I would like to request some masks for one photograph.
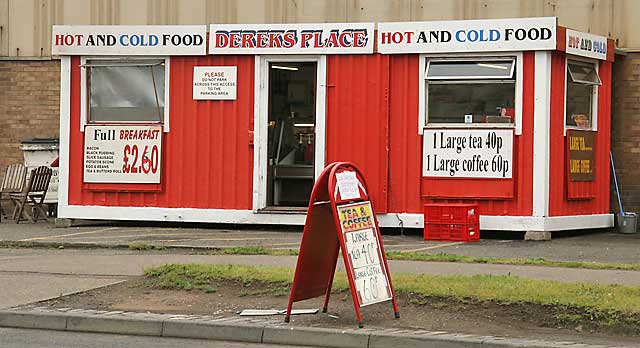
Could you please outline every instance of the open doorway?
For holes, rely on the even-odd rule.
[[[267,209],[306,207],[314,184],[316,155],[316,110],[317,62],[285,62],[269,61],[268,94],[268,108],[267,181],[266,203]]]

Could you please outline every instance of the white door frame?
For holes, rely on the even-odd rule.
[[[254,107],[254,159],[253,182],[253,211],[255,212],[267,206],[267,173],[268,167],[267,163],[268,157],[268,108],[269,62],[317,62],[316,91],[315,161],[314,166],[316,179],[325,167],[326,107],[326,55],[255,55],[255,61],[254,96],[255,100]]]

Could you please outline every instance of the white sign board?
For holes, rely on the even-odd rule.
[[[414,53],[476,52],[501,51],[552,50],[556,49],[556,17],[542,17],[535,18],[440,21],[379,23],[377,36],[378,52],[385,54]]]
[[[603,36],[599,36],[593,34],[575,31],[576,30],[566,29],[566,53],[581,56],[603,60],[607,60],[607,38]]]
[[[359,187],[360,183],[355,172],[351,171],[343,171],[345,172],[336,173],[336,183],[338,190],[340,194],[340,198],[344,200],[356,199],[361,197]]]
[[[374,39],[374,23],[302,23],[298,24],[210,24],[209,54],[369,54],[373,53]]]
[[[84,158],[84,183],[160,183],[162,148],[162,127],[158,125],[149,126],[137,125],[89,125],[85,127]]]
[[[193,100],[235,100],[237,93],[237,66],[194,66],[193,93]]]
[[[513,130],[509,129],[425,129],[424,133],[423,156],[423,177],[474,178],[512,178],[513,162]]]
[[[352,270],[360,307],[392,299],[387,275],[383,266],[380,247],[376,232],[375,221],[370,202],[366,201],[352,204],[341,205],[337,207],[342,231],[349,261],[349,266]]]
[[[52,36],[52,55],[206,55],[206,25],[161,25],[153,26],[141,25],[137,26],[99,25],[78,26],[72,25],[54,25]]]

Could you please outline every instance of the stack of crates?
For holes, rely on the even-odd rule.
[[[424,240],[434,240],[463,241],[468,242],[480,240],[479,218],[478,204],[450,203],[437,203],[435,204],[424,204]]]

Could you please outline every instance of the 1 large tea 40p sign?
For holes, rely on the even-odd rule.
[[[512,178],[513,162],[513,130],[509,129],[433,129],[424,131],[423,158],[423,177],[477,178],[496,178],[505,179]]]

